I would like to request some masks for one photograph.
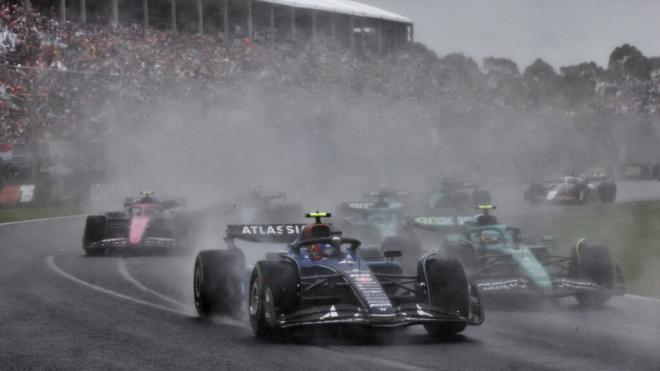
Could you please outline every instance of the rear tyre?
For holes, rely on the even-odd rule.
[[[278,315],[290,313],[300,306],[300,288],[298,272],[294,262],[287,259],[278,260],[258,261],[251,275],[248,302],[250,322],[254,334],[260,337],[272,336],[279,332],[276,321]]]
[[[449,313],[456,313],[465,318],[469,318],[470,304],[470,297],[466,275],[459,261],[452,259],[447,260],[436,258],[431,258],[420,261],[418,274],[422,280],[426,274],[428,286],[427,292],[431,304]],[[462,332],[466,326],[466,322],[448,322],[444,323],[433,323],[423,324],[428,333],[435,336],[445,337]],[[425,275],[422,264],[426,264]]]
[[[193,286],[195,307],[200,316],[210,316],[215,314],[226,315],[234,315],[239,312],[242,302],[241,276],[245,270],[245,258],[240,250],[234,249],[230,250],[206,250],[199,253],[195,261]]]
[[[602,305],[610,299],[614,285],[615,272],[614,265],[608,250],[605,247],[584,242],[580,242],[572,252],[570,258],[569,273],[572,277],[589,280],[599,285],[600,289],[595,291],[576,294],[575,297],[579,304],[590,307],[594,307]]]
[[[577,203],[581,205],[583,205],[587,204],[587,197],[588,191],[584,189],[579,189],[577,195]]]
[[[613,183],[604,183],[599,186],[598,189],[599,196],[602,202],[607,203],[615,202],[617,191],[616,185]]]
[[[535,205],[540,203],[540,199],[545,195],[545,192],[543,188],[540,184],[534,183],[533,182],[525,193],[525,200],[529,202],[530,204]]]
[[[92,256],[102,255],[105,251],[100,248],[92,248],[91,245],[95,242],[101,241],[105,238],[106,216],[98,215],[91,215],[86,218],[86,220],[83,238],[82,246],[87,255]]]

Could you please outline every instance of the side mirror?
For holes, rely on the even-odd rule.
[[[401,257],[402,255],[401,251],[399,250],[388,250],[383,252],[384,257],[389,258]]]

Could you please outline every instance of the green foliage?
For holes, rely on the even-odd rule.
[[[483,60],[483,65],[485,70],[487,74],[493,74],[503,76],[519,76],[519,70],[517,64],[511,60],[506,58],[498,58],[488,57]]]
[[[615,73],[615,77],[621,77],[625,78],[631,76],[641,80],[649,79],[649,74],[653,66],[651,61],[646,57],[635,47],[625,43],[624,45],[616,48],[614,50],[610,55],[608,69]]]
[[[593,62],[589,62],[571,66],[561,67],[560,70],[561,75],[559,85],[561,93],[565,100],[566,104],[572,107],[577,107],[588,103],[594,96],[597,83],[605,77],[605,70]]]

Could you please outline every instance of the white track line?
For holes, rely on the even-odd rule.
[[[48,256],[46,259],[48,265],[53,271],[61,276],[81,285],[100,292],[138,304],[158,309],[172,313],[188,316],[188,313],[177,310],[160,305],[138,299],[92,284],[74,276],[64,271],[58,267],[53,256]]]
[[[122,259],[117,262],[117,266],[120,273],[126,280],[141,290],[151,294],[165,301],[175,305],[183,309],[186,309],[189,315],[193,315],[194,311],[193,307],[187,305],[167,296],[160,293],[154,290],[149,288],[133,277],[133,276],[129,271],[126,264],[125,260]]]
[[[660,299],[649,297],[642,296],[629,294],[626,294],[625,297],[627,297],[635,299],[647,301],[651,302],[660,303]]]
[[[85,214],[79,214],[75,215],[63,216],[47,218],[31,219],[19,221],[0,223],[0,227],[5,226],[13,225],[30,223],[37,222],[49,221],[78,218],[87,215]]]

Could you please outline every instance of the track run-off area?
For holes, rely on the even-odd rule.
[[[660,366],[660,300],[633,295],[614,298],[601,309],[582,310],[571,297],[555,303],[528,308],[486,307],[486,320],[483,326],[469,328],[460,335],[441,340],[430,337],[421,326],[374,332],[352,329],[337,331],[318,329],[296,333],[289,339],[278,341],[259,340],[253,335],[245,318],[226,318],[202,319],[196,315],[192,301],[192,279],[194,255],[173,257],[86,257],[80,246],[84,217],[74,216],[0,225],[0,364],[2,369],[104,369],[108,368],[157,369],[290,369],[328,370],[347,369],[447,370],[468,369],[657,370]],[[632,201],[637,191],[626,192],[625,186],[620,188],[620,201]],[[651,191],[639,198],[654,197]]]

